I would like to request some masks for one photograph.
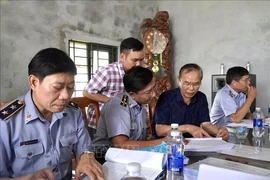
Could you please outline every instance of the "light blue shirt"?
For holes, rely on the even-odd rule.
[[[100,118],[98,123],[97,130],[93,143],[97,151],[100,146],[106,145],[104,146],[113,146],[111,139],[112,138],[119,135],[125,135],[131,140],[145,140],[147,132],[147,114],[146,110],[145,105],[140,105],[130,97],[128,93],[122,92],[117,95],[104,104],[103,109],[102,107]],[[127,98],[126,101],[123,98],[125,94]]]
[[[0,119],[0,157],[1,161],[0,170],[0,177],[17,177],[29,174],[44,168],[49,168],[54,171],[55,179],[71,179],[72,175],[71,167],[72,157],[72,152],[79,156],[86,150],[90,149],[91,140],[84,124],[83,116],[79,108],[74,106],[68,105],[63,112],[53,113],[52,119],[51,123],[43,119],[33,103],[31,96],[31,89],[25,95],[18,98],[21,101],[16,101],[5,107],[0,112],[6,114],[9,110],[9,108],[13,108],[14,114],[6,118]],[[19,111],[15,107],[17,102],[23,102],[24,104]]]
[[[246,99],[246,95],[242,92],[238,93],[227,84],[220,90],[219,90],[215,97],[210,113],[210,118],[212,123],[219,126],[225,126],[230,123],[232,122],[232,121],[229,116],[234,113],[245,103]]]

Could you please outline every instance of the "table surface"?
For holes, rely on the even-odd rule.
[[[269,154],[270,157],[270,130],[269,126],[266,126],[265,131],[265,133],[263,137],[263,150],[261,153],[255,154],[255,148],[254,150],[254,154],[256,155],[250,155],[252,148],[253,144],[252,129],[249,129],[249,131],[247,137],[244,141],[244,143],[243,144],[243,140],[239,140],[236,138],[234,133],[230,133],[230,137],[228,141],[230,143],[234,143],[235,145],[234,149],[231,151],[234,152],[235,149],[235,153],[227,153],[207,152],[185,152],[185,156],[189,157],[189,164],[191,164],[207,158],[208,157],[212,157],[219,158],[231,161],[237,162],[267,169],[270,169],[270,162],[268,157],[265,161],[259,156],[266,156]],[[239,150],[239,147],[244,148],[240,151],[236,152],[236,150]],[[249,150],[249,154],[247,153]],[[245,154],[246,152],[246,156],[244,156]],[[241,146],[240,144],[241,141]],[[260,158],[255,158],[258,157]]]

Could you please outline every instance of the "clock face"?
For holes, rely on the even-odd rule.
[[[168,42],[167,38],[165,37],[163,33],[162,33],[158,30],[154,28],[152,28],[152,29],[148,31],[146,35],[145,42],[146,47],[148,50],[149,51],[154,54],[161,54],[165,49]]]

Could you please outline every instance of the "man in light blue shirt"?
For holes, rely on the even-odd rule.
[[[102,163],[104,162],[104,156],[106,152],[109,147],[114,147],[127,149],[142,148],[146,147],[159,145],[162,141],[166,141],[166,138],[154,140],[150,140],[146,141],[147,129],[147,114],[145,106],[155,95],[154,89],[155,87],[155,79],[152,72],[148,69],[140,66],[135,66],[126,72],[124,76],[123,81],[125,89],[125,92],[120,93],[105,103],[101,111],[99,122],[97,128],[97,132],[93,142],[93,148],[96,155],[97,160]]]
[[[31,89],[24,95],[9,103],[0,110],[0,159],[1,163],[0,168],[0,179],[18,178],[19,179],[35,179],[41,177],[44,179],[72,179],[71,165],[72,159],[72,152],[77,158],[76,178],[78,179],[81,174],[85,173],[92,179],[104,179],[102,173],[101,166],[95,159],[93,154],[89,151],[91,144],[91,139],[86,129],[81,111],[74,103],[69,102],[73,92],[75,83],[74,78],[77,72],[75,64],[66,53],[55,48],[47,48],[37,53],[28,65],[28,81]]]
[[[249,110],[252,103],[257,96],[257,92],[255,87],[250,86],[250,80],[249,73],[246,69],[242,67],[237,66],[231,68],[227,71],[226,78],[226,85],[216,94],[210,114],[211,122],[219,126],[225,126],[230,123],[234,122],[235,123],[240,123],[242,119],[253,119],[252,113]]]

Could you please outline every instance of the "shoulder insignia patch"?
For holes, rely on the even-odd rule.
[[[16,100],[12,102],[11,103],[1,110],[0,111],[0,119],[5,120],[5,121],[20,110],[23,106],[24,108],[25,103],[24,105],[24,101],[20,100]]]
[[[122,99],[120,103],[120,105],[127,107],[125,106],[127,106],[128,96],[127,95],[123,95]]]
[[[232,98],[235,96],[230,89],[229,94]]]
[[[79,109],[79,108],[78,104],[75,103],[71,101],[68,103],[68,106],[75,109]]]

